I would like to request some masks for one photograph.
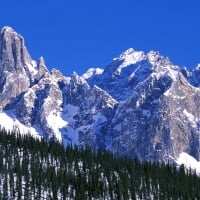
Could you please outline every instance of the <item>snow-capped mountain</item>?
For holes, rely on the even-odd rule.
[[[112,60],[111,62],[104,70],[99,68],[96,69],[92,68],[81,76],[74,72],[70,77],[66,77],[56,69],[48,70],[42,57],[36,62],[30,56],[25,46],[23,37],[17,33],[11,27],[4,27],[1,32],[0,41],[0,125],[8,129],[20,129],[22,133],[29,132],[34,135],[42,136],[46,139],[56,139],[66,144],[75,144],[81,146],[89,145],[95,148],[101,148],[108,149],[119,155],[124,155],[132,157],[136,155],[143,159],[169,161],[177,159],[182,152],[185,152],[199,160],[200,134],[199,126],[200,124],[200,105],[199,101],[200,95],[200,80],[198,74],[200,74],[200,67],[198,66],[189,72],[186,68],[181,68],[171,63],[169,59],[159,54],[159,52],[151,51],[146,54],[142,51],[136,51],[131,48]]]

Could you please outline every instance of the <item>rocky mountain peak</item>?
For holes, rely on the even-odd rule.
[[[91,69],[87,70],[88,71],[81,76],[85,79],[88,79],[93,76],[97,76],[103,73],[104,70],[100,68],[89,68]]]
[[[0,84],[0,93],[1,109],[3,109],[10,101],[13,97],[16,97],[22,93],[28,90],[28,88],[34,84],[36,80],[39,80],[47,70],[45,67],[44,60],[40,59],[39,63],[33,61],[25,45],[24,38],[12,28],[7,26],[2,28],[0,38],[0,77],[1,75]]]
[[[132,48],[130,48],[128,49],[122,53],[117,57],[113,59],[113,60],[109,66],[110,67],[111,67],[115,74],[120,74],[122,70],[122,69],[139,62],[145,58],[145,55],[143,51],[136,51]]]
[[[146,54],[142,51],[135,51],[132,47],[113,59],[113,60],[105,69],[102,74],[95,74],[91,76],[87,79],[90,85],[96,85],[105,90],[113,97],[117,100],[125,100],[131,96],[133,92],[136,88],[141,87],[146,88],[143,86],[152,82],[157,81],[161,79],[164,80],[170,80],[167,85],[177,78],[178,74],[180,70],[178,66],[173,65],[167,57],[162,56],[159,52],[155,51],[151,51]]]
[[[86,83],[86,82],[83,77],[78,75],[74,70],[71,76],[71,82],[73,82],[79,85],[81,85],[85,83]]]
[[[17,34],[12,27],[6,26],[4,26],[1,31],[1,35],[3,32],[12,32]]]
[[[40,80],[47,71],[48,73],[48,70],[46,66],[45,61],[43,57],[40,57],[37,63],[37,72],[38,70],[36,77],[35,76],[36,80]]]
[[[23,37],[19,34],[14,31],[15,30],[10,27],[6,27],[2,28],[0,39],[0,56],[1,70],[11,71],[15,70],[14,71],[20,72],[22,70],[21,68],[25,65],[31,64],[32,59],[31,58],[25,46]]]
[[[198,64],[195,68],[196,70],[200,70],[200,64]]]
[[[52,76],[55,80],[55,81],[59,82],[60,81],[64,81],[65,82],[67,78],[58,70],[54,68],[51,70],[51,74]]]
[[[46,66],[44,58],[41,56],[38,61],[38,68],[43,67],[47,68],[46,67]]]
[[[186,78],[187,77],[190,83],[191,84],[196,87],[200,87],[200,64],[199,64],[193,68],[190,72],[186,71],[187,72],[186,76],[187,74]]]
[[[151,51],[147,53],[147,57],[146,55],[148,61],[153,65],[172,65],[172,64],[169,59],[168,57],[165,57],[161,55],[158,51]]]
[[[137,52],[132,48],[130,48],[126,50],[120,54],[118,58],[119,58],[123,59],[132,54],[135,52]]]

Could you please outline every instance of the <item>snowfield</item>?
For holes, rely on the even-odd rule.
[[[183,152],[179,155],[179,157],[176,161],[176,162],[179,166],[183,164],[186,167],[184,168],[190,169],[197,172],[195,173],[199,175],[200,175],[200,161],[198,161],[193,157],[187,153]]]

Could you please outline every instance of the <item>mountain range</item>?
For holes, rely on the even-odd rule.
[[[200,87],[200,65],[189,71],[174,64],[167,58],[154,51],[146,53],[130,48],[111,61],[105,69],[92,68],[82,75],[78,75],[75,71],[70,77],[64,76],[61,72],[55,69],[49,71],[42,56],[37,62],[31,58],[25,45],[24,38],[9,26],[1,28],[0,43],[0,125],[8,130],[20,131],[23,135],[29,133],[36,137],[44,137],[47,141],[54,139],[62,142],[65,146],[73,144],[82,147],[88,145],[95,149],[107,149],[120,156],[137,157],[144,160],[157,160],[167,162],[176,161],[184,152],[199,160],[200,156]]]

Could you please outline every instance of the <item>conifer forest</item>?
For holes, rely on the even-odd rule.
[[[156,162],[147,162],[136,159],[130,159],[125,157],[119,158],[108,151],[102,150],[93,151],[88,147],[82,149],[68,145],[66,149],[60,143],[53,141],[47,142],[42,139],[34,138],[27,134],[23,135],[16,132],[7,132],[1,128],[0,135],[0,199],[7,200],[7,199],[14,200],[14,199],[35,200],[45,199],[50,200],[69,200],[73,199],[78,200],[139,200],[145,200],[149,199],[156,200],[173,200],[200,199],[200,179],[194,172],[184,169],[184,165],[177,168],[177,166],[173,165]]]

